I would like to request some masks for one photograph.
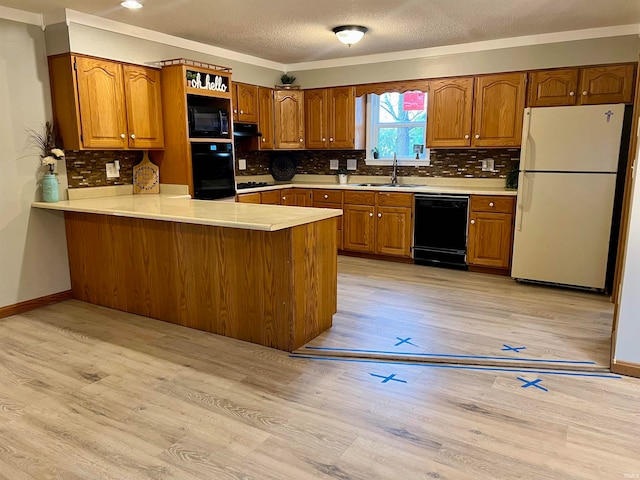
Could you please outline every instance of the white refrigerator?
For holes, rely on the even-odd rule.
[[[604,289],[605,285],[616,181],[624,113],[624,104],[539,108],[527,108],[525,112],[519,176],[511,277],[518,279],[594,289]]]

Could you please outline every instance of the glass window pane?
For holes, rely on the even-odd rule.
[[[380,152],[380,157],[387,158],[393,157],[394,152],[400,157],[411,157],[416,158],[412,147],[416,144],[424,145],[425,141],[425,130],[423,126],[418,126],[414,127],[401,127],[397,128],[389,127],[380,127],[378,130],[378,148]],[[423,158],[424,152],[421,156]]]

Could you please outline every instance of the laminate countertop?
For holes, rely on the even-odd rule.
[[[185,196],[158,194],[137,194],[74,200],[67,200],[54,203],[35,202],[31,205],[36,208],[74,212],[88,213],[184,223],[196,224],[262,231],[276,231],[340,216],[343,212],[338,209],[324,209],[320,208],[249,204],[226,201],[195,200]]]

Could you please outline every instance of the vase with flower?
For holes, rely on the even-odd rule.
[[[55,129],[52,123],[47,122],[45,126],[44,133],[31,129],[28,130],[28,137],[31,144],[39,150],[41,161],[41,165],[46,167],[42,183],[43,200],[46,202],[57,202],[59,198],[58,178],[55,170],[58,161],[65,159],[64,150],[54,147]]]

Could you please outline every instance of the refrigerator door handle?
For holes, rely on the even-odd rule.
[[[524,109],[523,130],[521,144],[521,157],[520,170],[522,171],[531,170],[529,163],[530,122],[531,116],[531,107],[529,107]]]
[[[525,203],[528,202],[527,193],[528,193],[527,184],[527,180],[526,176],[528,172],[522,170],[519,180],[519,184],[521,187],[518,192],[518,197],[517,208],[519,211],[517,212],[518,222],[517,227],[517,231],[521,232],[523,225],[523,220],[525,208]]]

